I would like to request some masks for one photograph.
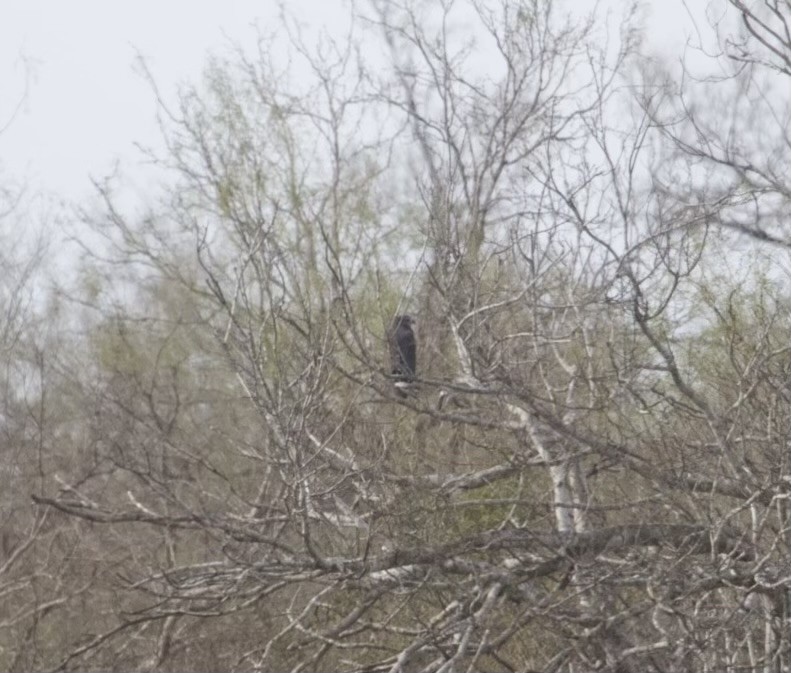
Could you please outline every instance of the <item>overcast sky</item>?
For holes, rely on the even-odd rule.
[[[126,166],[140,160],[133,143],[158,144],[153,95],[137,64],[137,53],[143,56],[164,93],[172,93],[179,82],[195,81],[200,75],[209,51],[226,49],[231,41],[253,45],[257,26],[270,29],[277,20],[279,3],[275,0],[138,0],[134,3],[99,0],[0,0],[0,129],[8,122],[27,87],[27,97],[9,127],[0,137],[0,179],[25,182],[37,191],[75,201],[91,193],[89,176],[100,177],[109,173],[118,159]],[[677,53],[693,30],[681,0],[649,0],[648,5],[649,38],[654,48]],[[349,13],[346,0],[285,0],[286,7],[303,21],[329,25],[331,31],[345,24]],[[581,13],[593,5],[590,0],[571,0]]]

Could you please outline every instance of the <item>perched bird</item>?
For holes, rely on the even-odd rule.
[[[401,395],[405,395],[402,389],[415,379],[416,373],[416,338],[412,327],[413,323],[412,317],[408,315],[397,315],[394,320],[387,336],[389,346],[391,365],[391,373],[397,380],[396,387]]]

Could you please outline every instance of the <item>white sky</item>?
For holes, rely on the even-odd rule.
[[[277,21],[279,1],[275,0],[137,0],[133,3],[102,0],[0,0],[0,129],[8,122],[25,90],[26,75],[29,85],[27,98],[9,128],[0,135],[0,180],[27,183],[33,191],[72,201],[91,195],[90,175],[99,178],[109,173],[118,160],[126,167],[141,159],[133,143],[157,146],[159,141],[153,96],[136,63],[138,52],[144,57],[164,94],[173,93],[179,83],[198,79],[209,51],[226,49],[231,41],[253,45],[257,25],[270,29]],[[656,48],[677,52],[693,31],[681,0],[649,0],[649,36]],[[338,27],[347,25],[348,13],[346,0],[285,0],[285,6],[304,22]],[[568,0],[582,13],[592,6],[591,0]]]

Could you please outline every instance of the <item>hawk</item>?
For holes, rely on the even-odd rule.
[[[416,373],[416,338],[412,328],[413,320],[410,315],[396,315],[387,336],[389,346],[391,365],[391,372],[397,381],[396,386],[401,394],[405,393],[400,389],[415,379]]]

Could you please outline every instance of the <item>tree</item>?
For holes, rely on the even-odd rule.
[[[66,377],[82,406],[96,413],[84,427],[95,450],[60,495],[43,487],[34,501],[89,523],[119,580],[102,586],[103,628],[60,649],[47,665],[60,670],[111,667],[331,670],[683,670],[787,667],[788,512],[788,296],[757,263],[734,279],[716,273],[724,245],[712,231],[712,182],[697,185],[697,202],[659,180],[689,144],[664,117],[667,90],[629,82],[640,38],[633,15],[626,16],[615,48],[604,39],[610,25],[555,16],[550,2],[408,4],[372,2],[347,41],[309,40],[287,20],[294,70],[283,69],[266,40],[257,55],[212,62],[203,87],[183,92],[178,109],[161,108],[169,151],[159,162],[176,177],[168,199],[137,223],[119,212],[109,186],[101,186],[106,213],[92,222],[107,238],[91,269],[100,290],[91,303],[97,310]],[[409,397],[395,394],[385,338],[394,315],[419,315],[420,370]],[[124,283],[127,299],[112,304],[101,295]],[[380,57],[391,65],[385,78],[368,67]]]
[[[45,293],[44,262],[49,253],[46,241],[48,228],[33,216],[33,198],[24,184],[3,172],[0,187],[0,268],[0,440],[0,472],[3,486],[0,498],[0,665],[5,670],[38,668],[43,652],[60,642],[44,625],[47,619],[63,619],[69,605],[79,601],[92,584],[91,578],[81,574],[69,556],[77,545],[73,532],[79,524],[74,520],[67,520],[49,507],[38,506],[30,502],[29,493],[58,488],[51,468],[50,453],[64,409],[49,405],[49,395],[55,397],[52,354],[58,338],[44,318]],[[23,92],[14,112],[0,122],[0,135],[13,131],[12,123],[26,96]]]

